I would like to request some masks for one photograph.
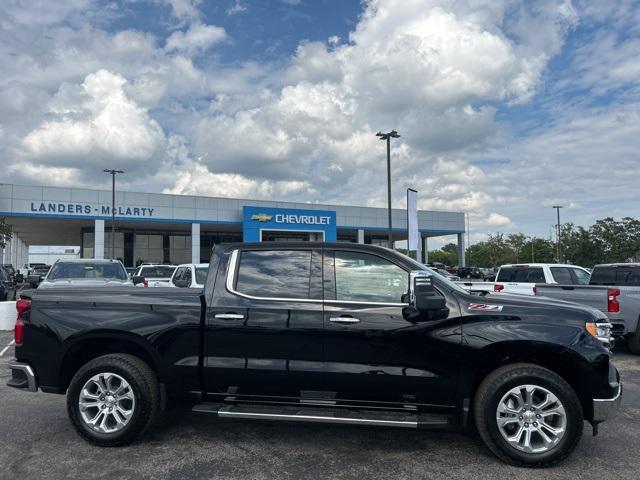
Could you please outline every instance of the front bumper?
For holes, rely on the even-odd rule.
[[[36,375],[34,369],[29,364],[20,362],[10,362],[9,367],[13,375],[7,383],[7,386],[32,392],[36,392],[38,389],[38,384]]]
[[[618,383],[617,393],[614,397],[605,399],[593,399],[593,422],[602,422],[614,417],[619,409],[622,398],[622,384]]]

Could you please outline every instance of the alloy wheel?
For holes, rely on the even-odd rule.
[[[527,384],[512,388],[503,396],[497,406],[496,417],[498,428],[502,436],[513,448],[526,453],[544,453],[556,447],[565,434],[567,425],[567,417],[564,406],[554,393],[545,388],[537,385]]]
[[[85,383],[80,392],[78,403],[81,417],[86,426],[95,431],[102,433],[112,433],[122,430],[131,420],[135,407],[135,397],[131,385],[121,376],[114,373],[104,372],[93,376]]]

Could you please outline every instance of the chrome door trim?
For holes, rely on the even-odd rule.
[[[277,301],[290,302],[315,303],[326,303],[343,305],[347,304],[381,306],[400,307],[407,307],[409,303],[393,303],[337,300],[327,299],[323,300],[319,299],[292,298],[274,297],[264,297],[247,294],[237,291],[234,286],[236,278],[236,274],[239,258],[239,249],[232,250],[228,264],[226,276],[226,288],[228,292],[234,295],[253,300]]]
[[[360,319],[352,317],[330,317],[329,320],[330,322],[334,323],[353,324],[360,323]]]

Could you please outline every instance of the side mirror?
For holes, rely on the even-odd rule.
[[[190,282],[187,280],[176,280],[172,283],[177,287],[181,288],[185,288],[189,287]]]
[[[403,313],[406,319],[412,321],[432,321],[448,317],[449,311],[446,307],[446,299],[434,289],[432,275],[425,271],[417,270],[410,273],[410,283],[409,306],[404,309]]]
[[[145,277],[141,276],[133,276],[132,279],[132,281],[134,285],[143,284],[145,281]]]

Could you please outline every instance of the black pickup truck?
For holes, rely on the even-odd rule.
[[[476,427],[488,447],[503,461],[526,466],[546,466],[566,458],[580,440],[585,419],[595,427],[615,413],[621,398],[620,376],[610,360],[608,320],[599,310],[539,298],[504,295],[476,297],[404,255],[381,247],[343,243],[303,243],[222,244],[214,249],[204,290],[157,288],[50,289],[24,294],[17,303],[16,344],[10,387],[67,395],[67,411],[76,430],[87,440],[101,446],[124,445],[144,433],[170,398],[193,398],[193,411],[227,418],[302,421],[413,428],[460,429]]]

